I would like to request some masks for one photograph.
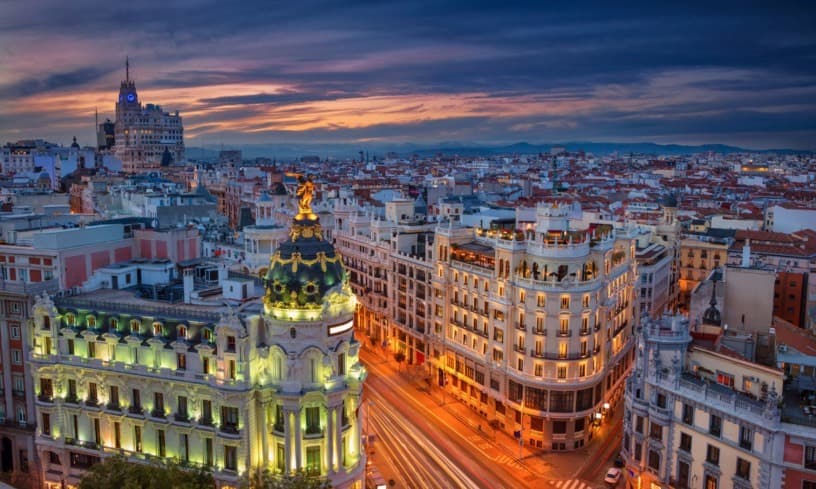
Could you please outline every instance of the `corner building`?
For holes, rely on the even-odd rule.
[[[360,435],[361,397],[366,371],[358,361],[359,344],[353,336],[353,317],[357,302],[349,287],[341,257],[323,237],[317,215],[302,212],[294,219],[289,238],[273,253],[264,283],[264,301],[251,301],[234,308],[218,305],[168,304],[137,298],[128,291],[101,291],[69,297],[39,297],[33,309],[31,354],[36,400],[37,429],[35,440],[46,488],[75,487],[85,470],[109,455],[120,454],[135,462],[179,461],[183,465],[211,468],[218,487],[236,487],[243,475],[265,468],[280,474],[300,469],[328,477],[334,487],[361,489],[365,461]]]
[[[633,239],[618,237],[609,225],[582,225],[580,207],[564,202],[540,203],[535,210],[533,223],[517,218],[515,229],[485,229],[463,227],[451,221],[437,226],[434,243],[436,257],[432,280],[432,329],[429,339],[429,354],[435,372],[434,381],[467,404],[496,427],[515,434],[534,447],[556,450],[572,450],[584,446],[594,435],[622,395],[623,383],[632,363],[633,332],[637,322],[635,246]]]

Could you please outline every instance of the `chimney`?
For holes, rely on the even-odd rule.
[[[185,304],[191,303],[191,298],[193,290],[194,279],[193,278],[193,268],[185,268],[183,271],[183,299]]]
[[[750,239],[746,238],[746,240],[742,252],[742,268],[746,268],[750,267]]]

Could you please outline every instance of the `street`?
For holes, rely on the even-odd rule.
[[[382,473],[386,480],[394,479],[396,487],[417,488],[492,488],[555,487],[556,481],[575,482],[575,487],[603,488],[603,475],[618,452],[621,428],[619,416],[602,426],[597,439],[587,447],[576,451],[555,453],[521,447],[508,435],[488,427],[487,422],[452,397],[428,386],[419,372],[399,372],[396,365],[383,350],[373,352],[364,347],[361,357],[369,373],[365,386],[366,431],[374,436],[369,451],[369,459]]]

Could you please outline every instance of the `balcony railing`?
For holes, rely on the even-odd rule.
[[[557,332],[557,336],[560,337],[571,337],[572,335],[572,331],[570,330],[560,330]]]

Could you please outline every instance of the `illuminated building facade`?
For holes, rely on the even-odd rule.
[[[353,338],[353,319],[357,300],[349,288],[341,257],[323,237],[318,219],[305,204],[291,226],[290,237],[273,253],[265,280],[265,300],[245,303],[236,308],[203,304],[163,304],[134,297],[128,291],[110,291],[102,302],[90,294],[59,298],[39,297],[33,308],[31,361],[36,399],[36,446],[42,465],[42,478],[50,489],[76,485],[84,469],[112,454],[120,454],[135,462],[175,460],[185,465],[210,468],[219,487],[234,487],[247,472],[268,469],[278,474],[300,469],[328,477],[334,487],[360,489],[365,462],[360,433],[361,399],[365,370],[358,361],[359,343]]]
[[[485,230],[442,224],[437,229],[434,244],[436,259],[431,279],[433,291],[430,356],[435,368],[435,380],[497,426],[520,437],[530,446],[556,450],[578,449],[592,438],[599,423],[622,394],[624,380],[631,366],[633,332],[637,322],[635,246],[632,239],[617,236],[609,225],[580,228],[580,207],[565,202],[539,203],[535,210],[535,222],[517,222],[514,229]]]
[[[340,202],[335,211],[335,238],[351,271],[351,282],[362,299],[357,324],[376,344],[406,355],[407,363],[425,364],[434,383],[470,406],[497,428],[520,435],[526,445],[555,450],[571,450],[582,447],[595,434],[599,420],[622,394],[623,382],[632,361],[632,333],[637,321],[635,248],[633,239],[615,236],[611,226],[594,226],[580,230],[580,209],[567,203],[540,204],[527,220],[517,218],[516,227],[506,230],[486,230],[462,226],[457,217],[462,213],[442,211],[447,220],[429,225],[430,234],[425,234],[426,224],[403,222],[398,218],[408,210],[390,214],[387,202],[385,220],[362,214],[350,202]]]
[[[114,149],[116,155],[122,162],[123,171],[133,173],[158,169],[165,163],[179,164],[185,161],[182,119],[177,110],[174,114],[164,112],[160,106],[152,104],[142,105],[138,97],[134,80],[130,80],[128,64],[125,80],[121,82],[118,98],[115,107],[116,116],[114,125],[115,139]]]

